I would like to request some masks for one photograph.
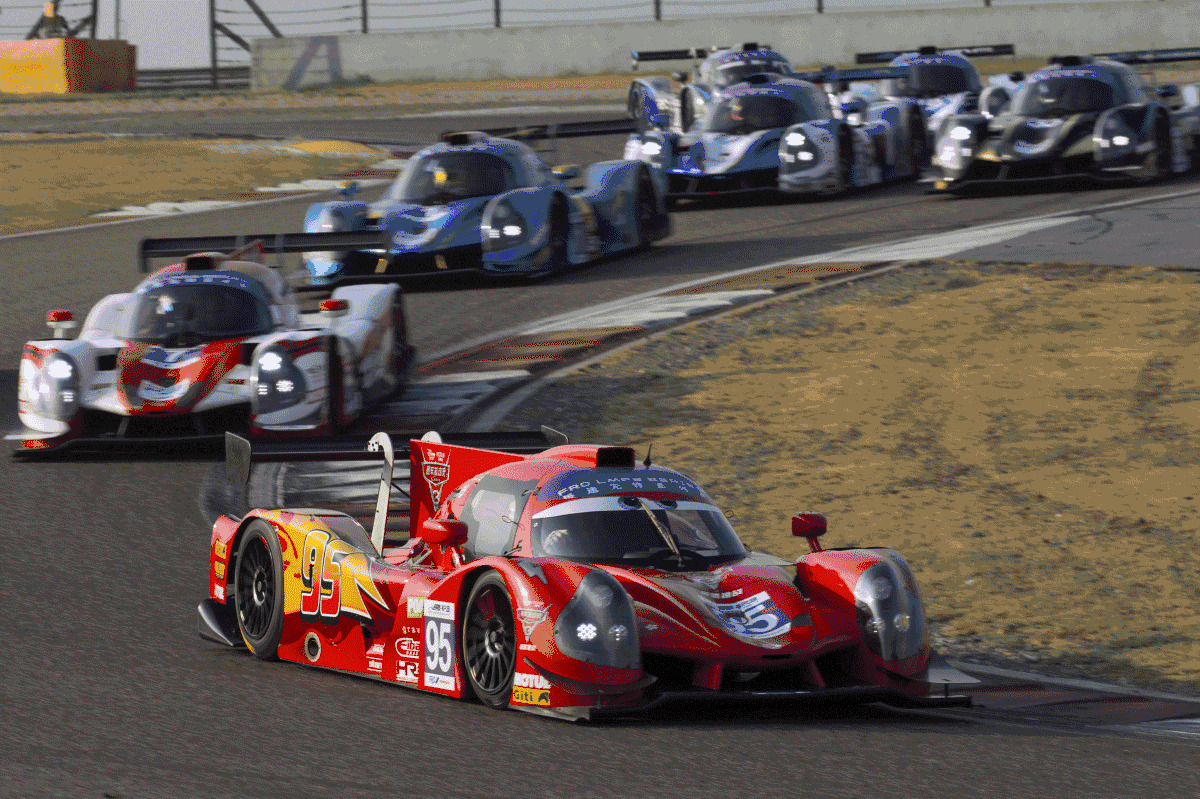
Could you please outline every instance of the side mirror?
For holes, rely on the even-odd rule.
[[[574,164],[553,166],[552,170],[556,176],[563,180],[570,180],[579,176],[580,170],[579,166]]]
[[[74,319],[72,312],[68,310],[57,309],[48,311],[46,315],[46,324],[50,327],[54,334],[54,338],[67,338],[68,331],[77,327],[77,323]]]
[[[685,83],[689,82],[689,77],[690,77],[688,72],[676,72],[672,73],[672,77],[679,83]]]
[[[420,536],[427,544],[445,547],[461,545],[468,540],[468,529],[466,523],[459,520],[450,520],[428,519],[422,523]]]
[[[1164,84],[1157,87],[1155,91],[1156,95],[1161,98],[1169,98],[1178,97],[1180,94],[1180,87],[1176,84]]]
[[[796,537],[802,537],[806,538],[813,552],[823,551],[818,540],[827,530],[827,520],[823,513],[811,511],[802,511],[792,516],[792,535]]]
[[[344,299],[326,299],[319,302],[319,310],[321,315],[327,318],[335,318],[347,315],[349,312],[349,302]]]
[[[1025,80],[1026,74],[1021,70],[1012,70],[1008,75],[1009,79],[1015,83],[1019,83]]]

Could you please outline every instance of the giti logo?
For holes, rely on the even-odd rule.
[[[549,690],[551,687],[551,683],[539,674],[531,674],[518,672],[514,674],[514,686],[524,688],[531,688],[541,690]]]

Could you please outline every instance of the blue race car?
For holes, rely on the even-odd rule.
[[[671,227],[663,199],[665,181],[655,168],[637,161],[598,162],[586,170],[583,190],[567,184],[579,174],[577,166],[550,168],[535,150],[521,142],[473,131],[445,135],[444,141],[417,152],[378,202],[370,203],[354,200],[350,186],[344,200],[314,204],[307,210],[305,232],[378,231],[387,249],[306,253],[305,264],[314,285],[361,279],[371,281],[471,270],[498,275],[539,276],[621,252],[642,247],[669,235]]]
[[[673,73],[674,80],[683,85],[677,90],[671,78],[660,76],[633,79],[628,96],[628,110],[637,130],[641,132],[658,128],[684,133],[703,115],[703,111],[716,94],[757,74],[793,75],[794,71],[788,59],[764,45],[749,42],[741,45],[740,49],[718,47],[632,52],[632,67],[636,70],[641,62],[692,60],[701,61],[692,74],[685,72]]]
[[[694,127],[687,134],[658,130],[632,134],[626,142],[625,158],[642,160],[666,172],[669,200],[751,190],[777,189],[789,192],[825,194],[897,179],[916,177],[923,166],[925,131],[920,109],[911,98],[876,104],[856,101],[834,111],[826,88],[818,83],[831,84],[860,77],[891,75],[893,70],[829,70],[797,76],[758,73],[716,95]]]
[[[943,119],[952,114],[979,112],[991,117],[1009,99],[1025,75],[1017,71],[991,79],[986,86],[979,71],[969,59],[973,57],[1015,55],[1015,48],[1011,43],[948,48],[924,46],[913,52],[873,52],[855,54],[856,64],[885,63],[904,70],[899,76],[882,81],[879,91],[855,92],[868,101],[883,98],[911,98],[917,101],[925,112],[930,135],[936,132]]]

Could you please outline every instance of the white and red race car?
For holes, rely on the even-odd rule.
[[[130,292],[103,297],[88,314],[75,339],[66,336],[77,324],[69,310],[51,310],[46,317],[55,337],[26,343],[18,379],[18,412],[24,428],[10,434],[19,455],[82,444],[136,443],[212,437],[219,440],[226,431],[246,430],[252,436],[331,433],[356,419],[367,405],[393,393],[404,383],[416,358],[408,343],[401,288],[395,284],[363,284],[338,288],[312,313],[302,313],[294,291],[277,270],[263,263],[264,242],[273,252],[297,252],[310,245],[301,233],[258,238],[220,237],[145,240],[142,245],[143,272],[152,258],[187,256],[151,274]]]

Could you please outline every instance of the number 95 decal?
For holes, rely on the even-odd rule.
[[[447,691],[454,691],[456,686],[455,673],[456,647],[454,603],[426,599],[424,603],[424,642],[425,646],[424,671],[424,687]]]

